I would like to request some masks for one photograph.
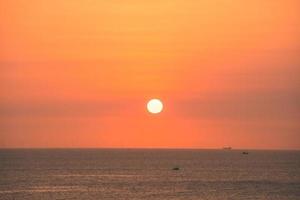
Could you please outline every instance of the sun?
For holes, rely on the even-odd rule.
[[[160,113],[163,109],[163,104],[161,100],[157,99],[152,99],[148,101],[147,105],[147,109],[150,113],[155,114],[156,114]]]

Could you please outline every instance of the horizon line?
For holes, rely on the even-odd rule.
[[[275,148],[240,148],[224,149],[224,147],[218,148],[205,148],[179,147],[0,147],[0,150],[39,150],[46,149],[53,150],[58,149],[56,150],[62,149],[66,149],[73,150],[77,149],[78,150],[105,150],[221,150],[225,151],[246,150],[259,150],[264,151],[262,150],[269,151],[300,151],[300,147],[299,149],[291,148],[292,149],[286,148],[281,148],[283,149]]]

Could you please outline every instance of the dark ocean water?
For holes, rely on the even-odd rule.
[[[244,155],[238,150],[132,150],[68,149],[44,149],[29,150],[0,150],[0,200],[17,199],[23,200],[52,199],[79,199],[83,200],[96,199],[176,199],[219,200],[246,199],[295,200],[300,199],[300,151],[249,151],[249,155]],[[181,170],[171,170],[178,166]]]

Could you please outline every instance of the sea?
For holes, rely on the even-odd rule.
[[[240,200],[300,200],[300,151],[250,150],[243,154],[243,150],[204,150],[172,149],[0,149],[0,200],[7,200],[72,200],[93,200],[104,199],[111,200],[115,199],[130,200],[140,199],[145,200]]]

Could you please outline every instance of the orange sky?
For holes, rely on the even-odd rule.
[[[254,0],[250,1],[228,0],[154,0],[150,1],[130,0],[54,0],[50,1],[30,0],[0,0],[0,147],[120,147],[219,148],[226,146],[243,148],[300,149],[300,0]],[[165,109],[158,115],[151,115],[146,110],[147,100],[154,97],[163,99]]]

